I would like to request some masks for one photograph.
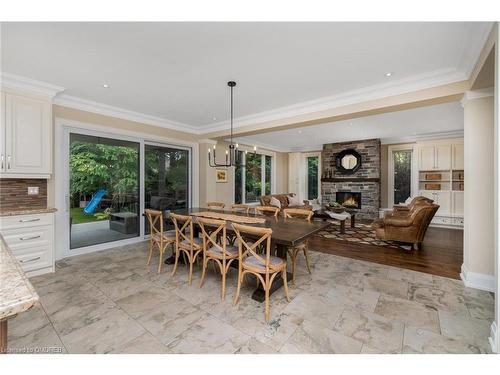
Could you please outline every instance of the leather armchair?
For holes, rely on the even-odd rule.
[[[433,203],[434,201],[433,200],[423,196],[418,196],[414,198],[413,198],[411,202],[407,205],[397,204],[393,206],[393,211],[392,213],[398,212],[407,212],[413,209],[414,206],[419,202],[424,201],[429,203]],[[390,211],[385,214],[391,214],[391,213]]]
[[[426,200],[419,200],[412,205],[408,210],[401,211],[397,210],[386,213],[383,219],[378,219],[373,222],[371,227],[375,229],[376,237],[383,240],[390,240],[411,243],[413,248],[420,249],[427,229],[435,214],[440,206]]]

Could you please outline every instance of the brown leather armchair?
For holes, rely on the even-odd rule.
[[[394,205],[392,213],[399,212],[407,212],[413,209],[414,206],[419,202],[424,201],[430,203],[431,203],[435,202],[431,199],[423,196],[418,196],[414,198],[413,198],[411,202],[407,205],[399,204]],[[390,210],[388,213],[385,214],[391,214]]]
[[[402,211],[395,210],[395,211],[386,213],[383,219],[377,219],[372,224],[372,228],[374,228],[377,238],[384,240],[391,240],[404,242],[412,244],[412,248],[420,249],[427,229],[432,219],[440,206],[426,200],[419,200],[412,205],[408,210]]]

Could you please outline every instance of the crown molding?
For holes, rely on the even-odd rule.
[[[64,91],[66,89],[64,87],[58,86],[44,82],[35,80],[28,78],[4,72],[2,72],[1,75],[1,85],[0,85],[2,89],[8,89],[18,91],[29,94],[46,97],[52,99],[58,94]]]
[[[444,132],[424,133],[413,135],[414,136],[399,137],[381,138],[381,144],[386,145],[408,143],[414,143],[420,141],[437,140],[457,138],[464,138],[464,129],[454,130]]]
[[[216,146],[217,142],[217,141],[213,139],[199,139],[197,142],[200,144],[215,144]]]
[[[128,110],[121,108],[100,103],[67,95],[60,95],[55,98],[54,103],[58,105],[71,108],[90,112],[145,124],[192,134],[200,134],[200,129],[196,127],[186,124],[169,120],[162,118],[141,113]]]
[[[491,87],[489,88],[485,88],[485,89],[466,91],[463,96],[463,97],[460,102],[463,108],[470,100],[472,100],[494,96],[494,89],[495,88]]]
[[[290,152],[289,148],[278,147],[264,142],[257,142],[245,137],[241,137],[243,138],[235,138],[234,137],[233,142],[238,143],[241,145],[246,145],[250,147],[257,146],[257,148],[265,149],[268,150],[276,152],[280,152],[285,153]],[[225,141],[229,141],[229,139],[225,139]]]
[[[234,119],[234,128],[239,128],[250,125],[317,112],[343,106],[356,104],[360,103],[408,93],[448,84],[467,80],[468,78],[464,73],[454,68],[443,69],[398,80],[351,91],[336,95],[299,103],[251,115],[241,117]],[[230,124],[228,120],[218,123],[202,126],[201,129],[203,133],[208,133],[225,130],[229,127]]]

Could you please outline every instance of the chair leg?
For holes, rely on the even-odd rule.
[[[282,272],[282,276],[284,285],[285,295],[288,302],[290,302],[288,287],[287,278],[287,274],[286,267]]]
[[[158,274],[161,273],[161,270],[163,262],[163,251],[160,245],[159,260],[158,268],[157,272]]]
[[[296,264],[297,252],[294,250],[291,255],[292,269],[292,284],[295,285],[295,274]]]
[[[240,269],[238,273],[238,279],[237,288],[233,301],[233,305],[235,305],[238,303],[240,291],[242,281],[243,277],[241,269]]]
[[[223,269],[222,274],[222,286],[221,297],[222,301],[224,301],[226,292],[226,273]]]
[[[207,258],[206,260],[204,256],[203,265],[202,274],[199,286],[201,288],[203,285],[207,267],[208,267],[208,260]]]
[[[309,261],[308,249],[306,246],[303,250],[304,256],[305,256],[306,266],[307,269],[309,274],[311,274],[310,262]]]
[[[174,267],[172,272],[172,276],[174,276],[176,272],[178,264],[179,253],[180,251],[178,247],[176,245],[175,252],[175,258]]]
[[[147,261],[147,265],[149,266],[151,261],[153,250],[153,245],[152,241],[150,241],[149,252],[149,256]]]
[[[270,287],[269,283],[266,282],[266,285],[264,286],[265,292],[265,321],[268,322],[269,322],[270,316],[270,308],[269,303],[270,305],[269,298],[269,293]]]
[[[191,259],[191,256],[189,256],[189,270],[188,281],[188,285],[191,285],[192,281],[193,265],[195,259]]]

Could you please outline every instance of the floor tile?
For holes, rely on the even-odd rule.
[[[425,285],[415,284],[410,284],[408,299],[422,304],[429,307],[441,310],[452,312],[454,314],[459,314],[465,316],[470,316],[463,296],[452,292],[446,291]]]
[[[364,289],[372,290],[389,295],[403,299],[407,299],[408,295],[408,283],[405,281],[396,281],[381,277],[375,276],[369,276],[363,278],[363,285]]]
[[[441,354],[448,354],[452,353],[465,354],[469,353],[476,354],[483,352],[480,347],[462,342],[454,339],[445,337],[436,333],[410,326],[406,326],[405,330],[403,346],[403,353],[418,353]]]
[[[450,313],[446,311],[439,311],[439,316],[442,335],[447,337],[465,342],[479,347],[486,351],[489,349],[488,337],[490,332],[491,322],[486,320],[467,317]]]
[[[404,326],[403,323],[385,318],[379,315],[352,308],[346,308],[341,317],[335,326],[335,330],[343,334],[353,338],[375,348],[389,352],[400,352],[402,343]]]

